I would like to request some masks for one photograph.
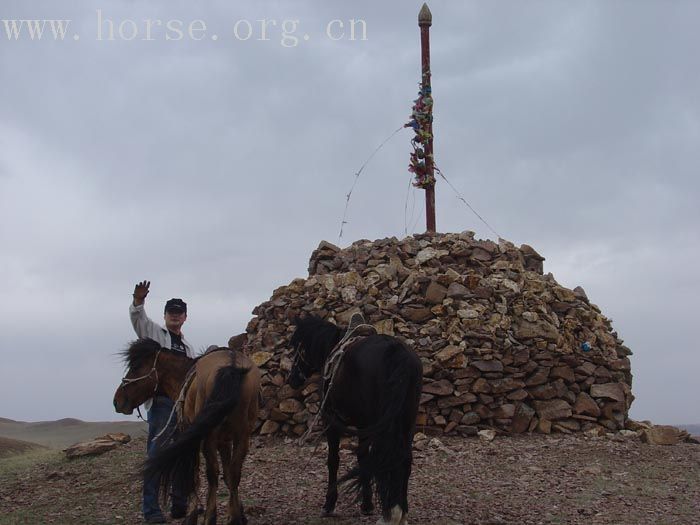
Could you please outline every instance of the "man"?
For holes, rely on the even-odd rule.
[[[181,329],[187,318],[187,305],[182,299],[174,298],[167,301],[164,310],[165,327],[160,326],[147,317],[145,310],[145,299],[149,292],[150,281],[143,281],[135,285],[132,304],[129,309],[132,325],[138,337],[152,339],[165,348],[184,353],[190,357],[194,357],[193,348],[183,336]],[[147,453],[150,458],[155,452],[158,442],[154,439],[166,425],[174,404],[167,396],[157,395],[145,403],[149,428],[147,444]],[[159,479],[144,479],[143,494],[143,513],[146,523],[165,523],[166,520],[160,508],[158,497]],[[174,519],[185,517],[188,502],[179,493],[176,487],[171,487],[171,498],[172,502],[171,515]],[[174,419],[168,429],[164,431],[164,435],[169,434],[175,423]]]

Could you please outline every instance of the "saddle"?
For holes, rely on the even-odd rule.
[[[367,324],[361,312],[356,312],[352,314],[345,336],[344,335],[343,340],[347,340],[349,337],[376,335],[377,333],[376,329],[371,325]]]

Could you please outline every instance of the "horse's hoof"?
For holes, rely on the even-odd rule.
[[[328,518],[337,517],[337,515],[334,510],[329,511],[324,509],[323,511],[322,509],[321,516],[323,518]]]
[[[379,525],[402,525],[407,523],[407,514],[404,513],[398,505],[396,505],[391,509],[390,513],[389,520],[385,520],[384,517],[380,518],[376,523]]]
[[[360,509],[362,515],[368,516],[373,514],[374,512],[374,506],[372,505],[367,506],[363,505],[362,505]]]

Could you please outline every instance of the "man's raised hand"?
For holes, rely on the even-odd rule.
[[[150,282],[145,280],[135,285],[133,296],[133,302],[134,306],[138,306],[144,304],[145,299],[149,292]]]

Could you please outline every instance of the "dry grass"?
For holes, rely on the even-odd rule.
[[[443,448],[430,447],[415,454],[415,466],[410,485],[411,525],[502,524],[631,524],[697,524],[700,513],[700,446],[688,444],[660,448],[630,440],[588,439],[581,436],[532,436],[499,438],[488,444],[475,439],[445,438]],[[144,455],[145,441],[140,439],[102,456],[69,462],[60,456],[48,456],[7,471],[0,461],[0,525],[25,523],[140,524],[141,482],[135,474]],[[364,517],[350,495],[342,494],[337,505],[338,518],[319,518],[325,486],[325,457],[323,451],[310,458],[314,447],[300,448],[277,439],[257,439],[245,464],[241,492],[251,525],[290,524],[332,525],[373,524],[378,516]],[[350,466],[353,459],[349,451],[342,451],[341,470]],[[226,490],[221,488],[219,515],[223,518]]]

